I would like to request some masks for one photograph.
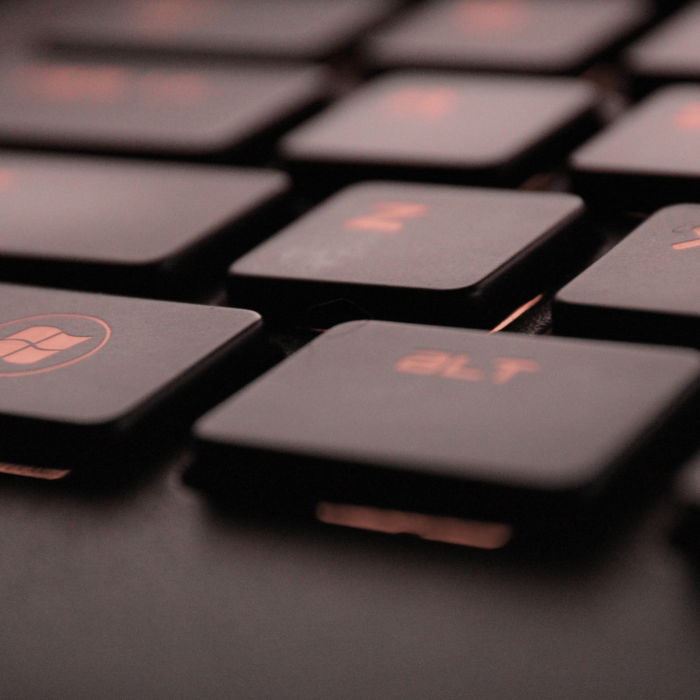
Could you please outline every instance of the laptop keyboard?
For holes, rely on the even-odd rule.
[[[700,357],[697,258],[699,254],[700,56],[695,45],[700,3],[648,3],[636,0],[351,0],[118,0],[8,0],[0,8],[0,623],[0,698],[317,698],[695,700],[700,683],[697,567],[700,562]]]

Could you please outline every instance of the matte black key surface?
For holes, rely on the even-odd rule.
[[[693,2],[686,8],[682,9],[665,22],[646,35],[627,50],[625,57],[627,65],[636,77],[644,80],[648,83],[688,79],[693,80],[700,79],[700,47],[698,43],[698,34],[700,30],[700,2]]]
[[[674,413],[689,390],[696,396],[700,369],[700,355],[694,351],[501,334],[377,322],[356,322],[335,327],[198,421],[195,427],[202,456],[202,466],[232,499],[243,498],[261,480],[261,502],[280,508],[295,500],[365,506],[444,516],[491,518],[507,523],[534,521],[550,509],[559,508],[562,528],[571,513],[617,472],[632,465],[643,470],[643,459],[650,456],[656,429]]]
[[[360,317],[464,325],[495,324],[516,307],[544,289],[544,268],[561,264],[562,247],[577,239],[572,227],[584,212],[581,200],[568,194],[520,192],[448,186],[383,183],[363,183],[346,189],[234,263],[229,272],[230,303],[258,310],[265,316],[325,327],[341,320]]]
[[[570,161],[574,174],[574,189],[588,201],[614,204],[648,212],[666,204],[700,200],[700,190],[697,186],[697,179],[700,175],[700,87],[689,85],[674,85],[657,91],[573,153]]]
[[[239,0],[230,3],[217,0],[148,0],[137,2],[126,0],[99,2],[90,0],[81,2],[60,2],[55,4],[55,18],[46,31],[46,39],[50,44],[71,48],[132,50],[203,54],[308,59],[323,58],[344,47],[362,31],[382,18],[396,4],[388,0]]]
[[[250,231],[253,219],[261,225],[262,214],[255,216],[265,204],[286,190],[288,182],[284,174],[269,171],[54,156],[0,154],[0,278],[50,285],[157,296],[180,296],[221,283],[227,262],[259,241],[259,230]]]
[[[95,470],[121,460],[126,450],[144,444],[168,442],[166,424],[180,425],[216,401],[213,380],[226,384],[243,370],[238,355],[260,326],[260,316],[250,311],[49,290],[0,284],[0,427],[3,437],[0,447],[0,461],[35,467],[55,467]]]
[[[517,78],[450,75],[433,72],[401,72],[384,76],[369,83],[290,133],[281,142],[281,153],[301,173],[323,178],[358,179],[411,179],[483,184],[517,181],[548,156],[547,147],[557,152],[564,143],[571,144],[588,132],[590,114],[595,98],[593,89],[584,81],[562,78]]]
[[[240,66],[233,68],[138,66],[131,64],[98,64],[44,61],[0,64],[0,143],[68,149],[199,156],[217,153],[238,147],[317,100],[320,94],[320,73],[310,68]]]
[[[443,0],[423,4],[404,19],[378,33],[368,44],[366,59],[374,65],[396,67],[472,68],[524,72],[564,73],[579,69],[596,55],[641,25],[649,16],[649,8],[645,3],[634,0],[579,2],[572,0]]]
[[[614,248],[557,293],[553,310],[555,331],[566,334],[700,347],[700,205],[685,204],[668,207],[656,213]]]

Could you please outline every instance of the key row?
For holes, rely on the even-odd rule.
[[[623,43],[631,41],[656,18],[651,4],[642,0],[590,0],[584,4],[573,0],[436,0],[400,11],[402,3],[380,0],[337,0],[321,2],[310,0],[250,0],[227,3],[210,0],[148,0],[137,3],[126,0],[91,2],[75,0],[56,0],[44,3],[44,21],[33,19],[29,42],[34,46],[66,51],[129,55],[323,60],[348,50],[354,44],[361,65],[375,69],[393,67],[481,69],[512,72],[575,73],[618,50]],[[700,61],[692,41],[700,19],[697,2],[631,48],[625,59],[631,71],[642,78],[699,76]]]
[[[698,288],[696,269],[700,250],[700,204],[675,205],[657,212],[603,258],[578,274],[603,241],[587,219],[582,201],[572,194],[369,181],[346,188],[275,233],[284,217],[290,218],[289,183],[285,175],[272,171],[5,153],[0,156],[0,278],[9,281],[140,296],[198,301],[221,292],[226,278],[230,306],[253,309],[277,325],[324,329],[346,320],[368,318],[490,329],[519,306],[544,293],[557,293],[554,306],[554,332],[566,335],[697,346]]]
[[[33,61],[0,63],[0,142],[6,145],[206,159],[215,156],[236,162],[264,144],[272,146],[277,133],[319,105],[328,92],[321,68],[245,66],[235,68],[165,67],[149,65]],[[280,144],[284,159],[302,164],[316,162],[314,176],[327,161],[346,171],[358,166],[411,170],[413,179],[431,179],[430,174],[449,180],[496,180],[513,184],[557,158],[594,131],[595,92],[586,82],[574,79],[449,77],[436,72],[391,75],[360,89]]]
[[[158,454],[210,406],[234,394],[195,425],[198,460],[189,478],[246,508],[313,513],[326,522],[399,521],[416,527],[424,516],[464,536],[464,521],[490,522],[485,539],[503,547],[514,534],[554,526],[557,531],[615,511],[615,502],[642,475],[651,482],[654,463],[669,471],[695,444],[700,386],[700,353],[693,350],[473,331],[374,321],[351,322],[334,327],[242,389],[262,348],[260,317],[252,311],[4,285],[0,285],[0,425],[3,435],[0,471],[52,479],[90,477],[141,466],[135,454]]]
[[[599,125],[596,115],[597,96],[589,82],[570,78],[527,78],[470,76],[432,72],[389,73],[362,86],[287,134],[276,149],[299,186],[323,196],[350,182],[380,178],[514,187],[537,172],[561,166],[571,151],[594,134]],[[13,64],[0,69],[0,142],[6,145],[205,158],[216,155],[239,161],[258,147],[273,148],[277,134],[318,106],[325,95],[320,69],[296,68],[183,69],[83,64]],[[589,204],[650,212],[666,204],[698,200],[695,184],[700,136],[700,87],[676,84],[656,92],[577,149],[569,159],[574,188]]]

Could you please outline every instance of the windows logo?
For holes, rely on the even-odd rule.
[[[0,324],[0,376],[21,376],[43,372],[73,364],[99,350],[107,341],[111,333],[109,326],[99,319],[86,316],[70,314],[56,314],[18,320]]]
[[[80,337],[72,336],[63,332],[59,328],[48,326],[34,326],[0,340],[0,358],[7,362],[14,364],[32,364],[48,358],[61,350],[65,350],[90,339],[90,337]]]

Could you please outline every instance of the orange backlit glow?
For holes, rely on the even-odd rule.
[[[0,168],[0,191],[8,189],[12,187],[15,177],[14,171],[10,169],[6,168]]]
[[[512,358],[497,358],[495,361],[495,368],[493,376],[493,383],[497,385],[508,383],[510,381],[520,373],[534,373],[538,371],[539,367],[538,363],[530,359]]]
[[[423,539],[485,549],[496,549],[504,547],[513,537],[513,528],[507,524],[473,521],[450,517],[436,516],[363,506],[339,504],[320,502],[316,509],[316,517],[323,523],[393,534],[408,534],[417,536]]]
[[[71,473],[71,470],[65,470],[41,468],[28,466],[5,463],[0,462],[0,472],[13,475],[48,480],[56,480],[64,478]]]
[[[482,34],[510,33],[520,30],[528,23],[528,9],[526,3],[521,0],[479,0],[469,1],[458,4],[456,12],[457,25],[466,32]]]
[[[485,371],[476,367],[469,365],[470,361],[466,354],[452,354],[444,351],[422,350],[397,360],[394,370],[404,373],[424,375],[435,375],[447,378],[468,381],[480,381],[489,379],[494,385],[502,385],[508,383],[521,373],[533,373],[539,371],[539,364],[533,360],[522,358],[496,358],[493,362],[493,371],[489,378]]]
[[[467,366],[469,362],[468,356],[462,354],[449,357],[440,371],[441,376],[448,378],[458,379],[468,381],[480,381],[484,379],[484,373],[478,368]]]
[[[672,248],[676,250],[683,250],[700,247],[700,226],[699,226],[692,229],[698,238],[683,242],[677,243],[672,245]]]
[[[137,99],[145,101],[155,107],[168,106],[183,108],[199,104],[208,99],[214,89],[211,81],[204,75],[192,71],[179,73],[169,71],[153,70],[143,74],[124,68],[75,65],[59,65],[55,66],[35,66],[22,68],[17,74],[19,90],[53,102],[83,102],[109,104]]]
[[[124,68],[112,67],[100,67],[81,65],[56,65],[54,66],[36,66],[26,67],[21,70],[22,87],[34,94],[57,102],[86,101],[105,103],[112,103],[123,99],[128,85],[128,73]]]
[[[50,314],[14,320],[0,324],[0,378],[14,378],[45,373],[73,365],[93,355],[106,345],[111,336],[111,329],[105,322],[97,318],[78,314]],[[68,330],[61,328],[65,323]]]
[[[540,294],[517,309],[505,319],[489,332],[490,335],[501,331],[523,315],[532,308],[544,298],[544,294]]]
[[[428,208],[425,204],[396,202],[379,202],[374,205],[375,213],[350,219],[345,224],[345,228],[352,230],[362,230],[386,233],[397,233],[403,230],[407,219],[422,217],[427,213]]]
[[[429,121],[437,121],[454,112],[457,104],[457,96],[454,90],[447,88],[422,87],[418,88],[402,89],[389,96],[386,103],[388,109],[393,115],[416,117]]]
[[[87,341],[90,337],[78,337],[69,335],[54,327],[42,326],[35,326],[19,332],[0,340],[0,357],[3,361],[15,364],[32,364],[48,358],[62,350],[68,349],[80,343]]]
[[[428,375],[433,375],[438,373],[451,361],[452,354],[440,351],[424,350],[402,358],[396,363],[395,367],[396,371],[415,374]],[[464,355],[460,357],[467,358]]]
[[[677,127],[682,130],[695,131],[700,130],[700,102],[693,102],[685,105],[683,109],[675,115],[674,120]]]
[[[211,3],[207,3],[205,8],[204,3],[191,0],[153,0],[145,2],[138,0],[134,5],[132,16],[136,30],[148,35],[159,34],[166,35],[174,33],[200,23],[204,9],[211,9]]]

